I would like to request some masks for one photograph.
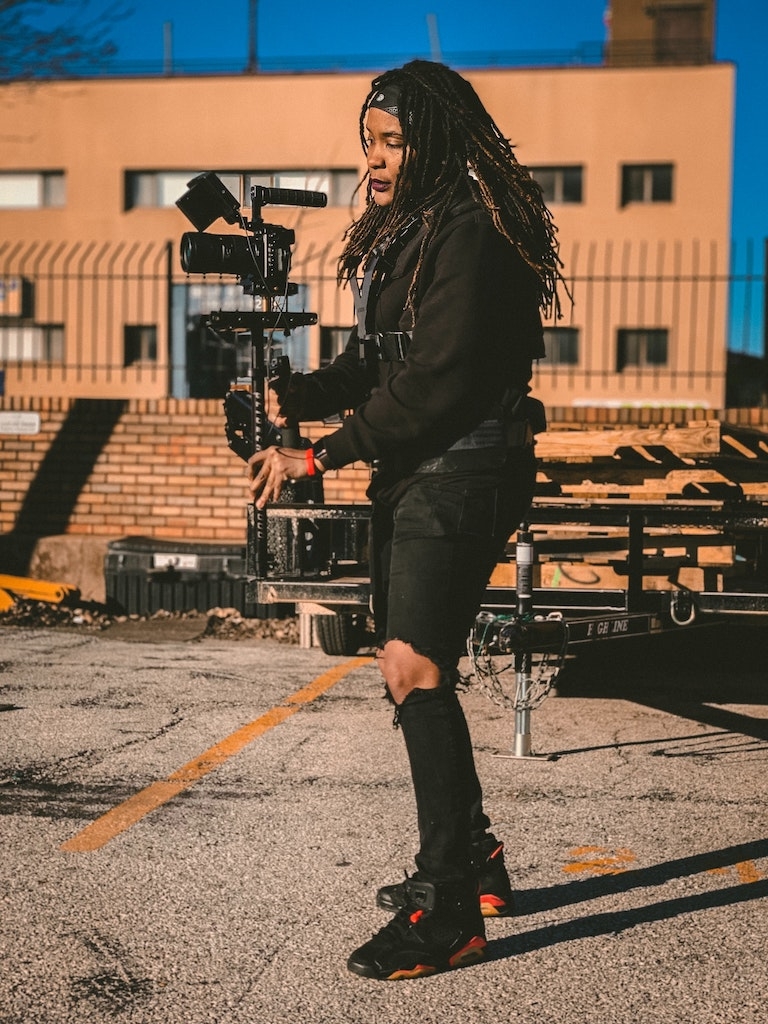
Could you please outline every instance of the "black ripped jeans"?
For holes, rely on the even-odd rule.
[[[508,539],[526,514],[532,498],[536,465],[532,448],[510,449],[503,465],[471,472],[421,475],[410,485],[394,508],[374,501],[371,534],[371,569],[373,605],[378,645],[394,639],[404,641],[440,667],[443,683],[437,690],[413,690],[397,709],[409,757],[415,793],[421,846],[416,861],[420,879],[453,884],[470,876],[470,842],[479,840],[491,823],[484,812],[468,729],[455,689],[458,662],[463,653],[493,567],[501,557]]]

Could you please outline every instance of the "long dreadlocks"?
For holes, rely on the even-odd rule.
[[[398,115],[404,140],[403,160],[391,205],[381,208],[368,196],[366,210],[345,234],[345,246],[339,261],[339,281],[347,279],[374,247],[397,235],[416,217],[421,219],[426,229],[407,302],[414,313],[416,288],[425,250],[457,200],[466,194],[469,170],[476,181],[476,189],[497,230],[515,247],[538,280],[540,305],[545,314],[559,314],[558,282],[562,281],[558,254],[557,231],[538,184],[517,160],[509,141],[504,137],[468,81],[444,64],[416,59],[375,79],[361,111],[359,125],[362,148],[366,149],[365,119],[372,97],[392,86],[398,90]]]

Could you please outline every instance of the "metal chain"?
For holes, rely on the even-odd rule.
[[[492,653],[495,633],[492,627],[505,622],[513,622],[514,616],[481,616],[467,642],[467,654],[470,665],[470,673],[462,681],[488,696],[494,703],[511,710],[532,710],[539,706],[551,691],[565,661],[565,645],[557,652],[531,653],[529,657],[530,670],[523,674],[516,669],[515,656]]]

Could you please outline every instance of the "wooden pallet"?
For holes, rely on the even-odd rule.
[[[536,524],[536,509],[546,507],[548,498],[577,504],[583,512],[592,503],[653,505],[656,509],[701,500],[717,503],[754,503],[759,506],[768,505],[768,432],[712,420],[691,422],[687,427],[665,426],[550,430],[537,437],[536,453],[539,460],[535,502],[531,517],[537,555],[536,586],[596,589],[626,587],[629,561],[629,528],[584,521]],[[716,526],[693,526],[676,523],[673,512],[669,524],[645,528],[643,543],[643,589],[722,589],[729,577],[744,571],[737,561],[733,538]],[[498,565],[492,581],[514,585],[515,568],[512,562]]]
[[[686,427],[662,427],[548,431],[537,438],[536,454],[540,461],[536,494],[541,497],[572,497],[587,500],[613,499],[659,501],[702,498],[727,501],[768,500],[768,433],[714,421],[701,421]]]

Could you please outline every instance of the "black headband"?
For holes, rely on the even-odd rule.
[[[368,109],[373,107],[383,110],[399,119],[400,90],[398,86],[390,84],[382,89],[376,89],[368,103]]]

